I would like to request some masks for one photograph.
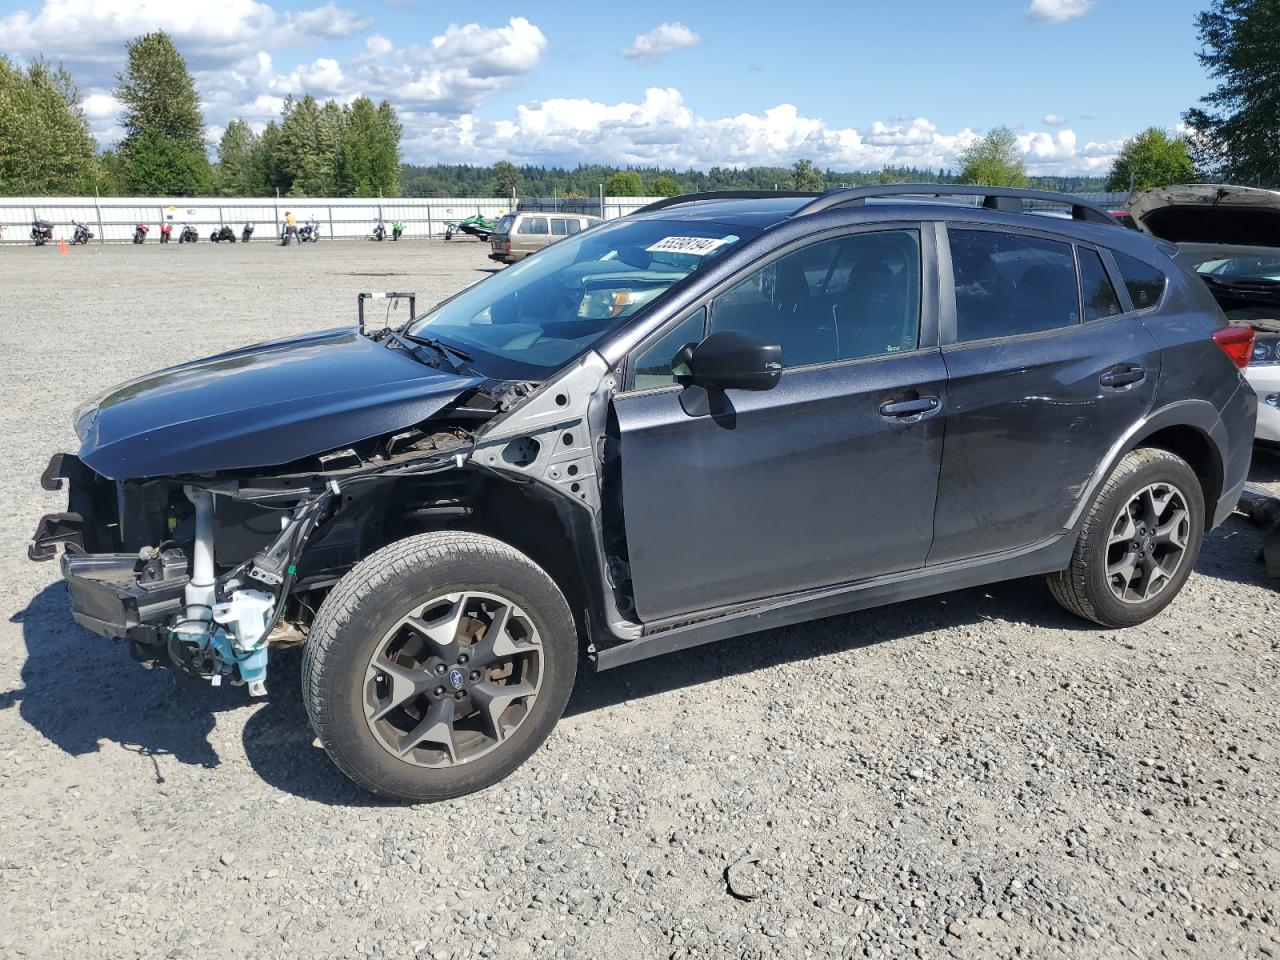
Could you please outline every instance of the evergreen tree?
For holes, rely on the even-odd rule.
[[[792,189],[799,191],[822,191],[826,185],[823,173],[808,159],[801,159],[796,161],[791,170],[789,180]]]
[[[340,194],[346,196],[396,195],[399,191],[399,143],[401,127],[390,104],[384,101],[377,107],[366,97],[359,97],[344,111],[345,121],[335,158],[335,183]]]
[[[258,183],[255,167],[255,152],[257,145],[257,137],[247,123],[237,118],[229,123],[220,141],[218,153],[219,159],[215,174],[215,190],[220,196],[243,197],[256,195]]]
[[[117,78],[116,96],[124,106],[122,122],[126,135],[120,146],[126,189],[139,194],[186,196],[207,192],[212,185],[198,96],[188,67],[167,33],[155,31],[127,43],[127,70]]]
[[[41,59],[34,60],[23,72],[0,55],[0,192],[12,195],[77,194],[92,191],[98,184],[100,174],[96,154],[96,146],[79,105],[79,95],[69,75],[61,65],[54,68]]]

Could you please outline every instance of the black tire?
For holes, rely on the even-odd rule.
[[[500,540],[472,533],[451,531],[422,534],[393,543],[363,560],[331,591],[318,612],[304,649],[301,680],[306,709],[313,730],[337,767],[356,784],[373,793],[407,802],[439,801],[481,790],[506,777],[529,758],[545,740],[562,714],[573,687],[577,666],[578,641],[574,619],[561,592],[548,575],[528,558]],[[518,726],[485,754],[445,767],[424,767],[395,757],[374,734],[366,714],[366,675],[372,657],[391,629],[417,605],[442,594],[470,591],[500,594],[518,605],[540,633],[539,690]]]
[[[1101,486],[1082,525],[1069,568],[1047,578],[1053,597],[1068,611],[1107,627],[1119,628],[1138,625],[1157,615],[1174,600],[1194,568],[1204,531],[1205,510],[1199,477],[1183,459],[1163,449],[1141,448],[1127,454]],[[1179,492],[1186,511],[1185,545],[1176,568],[1156,594],[1146,599],[1121,599],[1113,589],[1114,580],[1107,573],[1109,542],[1130,503],[1151,485],[1170,484]]]

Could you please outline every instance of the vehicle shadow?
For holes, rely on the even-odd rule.
[[[27,652],[20,688],[0,693],[0,710],[18,709],[20,717],[66,753],[76,757],[97,751],[105,740],[152,758],[156,781],[164,781],[160,757],[203,767],[217,767],[221,761],[209,740],[218,713],[246,707],[247,695],[241,688],[213,688],[203,681],[182,679],[165,669],[148,670],[131,660],[122,645],[98,638],[69,619],[65,586],[59,582],[42,589],[12,621],[21,624]],[[582,669],[565,715],[573,716],[715,680],[892,641],[908,643],[920,635],[996,619],[1033,628],[1089,631],[1100,629],[1065,612],[1052,600],[1042,578],[1029,578],[945,594],[735,638],[597,674]],[[242,736],[245,758],[257,776],[283,792],[328,805],[362,806],[391,805],[356,788],[331,764],[310,730],[301,694],[301,650],[293,649],[273,653],[269,692],[246,721]],[[1207,536],[1196,570],[1201,574],[1252,584],[1268,583],[1256,559],[1258,536],[1241,516]]]
[[[10,620],[21,625],[28,656],[21,670],[22,687],[0,693],[0,710],[17,709],[21,718],[69,755],[78,756],[98,751],[102,741],[111,741],[151,758],[169,756],[182,763],[214,768],[220,760],[208,740],[219,704],[217,694],[205,685],[181,684],[169,672],[148,670],[130,658],[124,644],[99,638],[70,619],[65,585],[60,581],[46,587]],[[164,780],[156,763],[157,780]]]

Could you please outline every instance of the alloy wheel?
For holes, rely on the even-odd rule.
[[[1107,547],[1107,582],[1113,594],[1122,602],[1134,604],[1146,602],[1161,593],[1174,579],[1186,557],[1191,528],[1191,521],[1186,498],[1180,489],[1167,481],[1147,485],[1134,495],[1122,509],[1111,527]]]
[[[363,705],[368,726],[383,748],[402,761],[425,767],[448,767],[477,759],[506,741],[529,715],[539,690],[542,671],[542,643],[535,624],[513,601],[495,594],[468,591],[444,594],[417,606],[385,634],[372,653],[365,676]]]

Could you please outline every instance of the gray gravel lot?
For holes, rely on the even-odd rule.
[[[169,363],[292,332],[353,321],[358,290],[415,289],[427,304],[483,276],[489,265],[478,243],[326,243],[306,248],[194,246],[0,250],[0,493],[9,505],[0,521],[0,956],[39,957],[896,957],[1280,957],[1280,594],[1264,583],[1255,532],[1238,517],[1208,537],[1196,573],[1169,612],[1139,629],[1106,633],[1059,610],[1040,581],[1018,581],[761,634],[582,679],[566,716],[545,748],[510,779],[483,794],[428,808],[379,805],[349,786],[312,742],[300,700],[297,653],[276,656],[266,701],[141,669],[118,647],[73,625],[55,565],[28,563],[24,546],[39,514],[64,507],[37,482],[49,454],[76,446],[69,422],[74,406],[120,380]],[[1280,490],[1280,456],[1258,453],[1254,477]]]

